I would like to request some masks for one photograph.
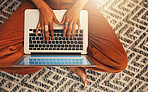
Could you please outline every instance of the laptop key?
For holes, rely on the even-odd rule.
[[[39,44],[39,47],[41,47],[41,44]]]
[[[49,41],[49,44],[51,44],[51,41]]]
[[[49,47],[48,43],[45,47]]]
[[[38,36],[41,36],[40,32],[39,34],[38,32]]]
[[[36,29],[33,29],[33,33],[37,32],[36,31]]]
[[[61,37],[59,37],[59,40],[61,40]]]
[[[36,44],[35,47],[38,47],[38,44]]]
[[[52,41],[52,44],[55,44],[55,41]]]
[[[36,34],[30,33],[29,36],[36,36]]]
[[[48,48],[45,48],[45,50],[48,50]]]
[[[40,40],[43,40],[43,37],[40,37]]]
[[[78,41],[78,44],[83,44],[83,41]]]
[[[76,50],[79,50],[79,48],[76,48]]]
[[[73,40],[76,40],[76,37],[74,37]]]
[[[83,38],[77,38],[77,40],[83,40]]]
[[[67,48],[64,48],[64,50],[67,50]]]
[[[44,50],[44,48],[41,48],[41,50]]]
[[[62,41],[60,41],[60,44],[62,44]]]
[[[50,45],[50,47],[53,47],[53,45]]]
[[[32,43],[32,41],[29,41],[29,43]]]
[[[29,31],[34,31],[31,29],[29,29]]]
[[[37,41],[38,45],[40,42],[41,41]]]
[[[32,40],[35,40],[35,37],[32,37]]]
[[[34,44],[30,45],[28,46],[30,47],[34,47]]]
[[[33,50],[36,50],[36,48],[33,48]]]
[[[77,41],[74,41],[74,44],[77,44]]]
[[[39,40],[39,37],[36,37],[36,40]]]
[[[71,41],[71,44],[73,44],[73,41]]]
[[[70,41],[67,41],[67,44],[70,44]]]
[[[57,47],[57,45],[54,45],[54,47]]]
[[[83,45],[80,45],[80,47],[83,47]]]
[[[68,47],[68,45],[65,45],[65,47]]]
[[[83,37],[83,34],[79,34],[79,37]]]
[[[66,44],[66,41],[63,41],[63,44]]]
[[[32,50],[32,48],[29,48],[29,50]]]

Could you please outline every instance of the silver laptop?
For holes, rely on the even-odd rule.
[[[77,32],[78,27],[76,25],[76,29],[74,37],[72,39],[68,40],[68,37],[63,38],[63,33],[64,25],[59,25],[55,23],[53,23],[54,33],[54,38],[52,41],[50,31],[49,34],[49,40],[48,44],[47,41],[43,41],[42,33],[42,29],[40,28],[38,32],[38,36],[36,36],[36,27],[39,20],[39,11],[36,9],[27,9],[26,11],[25,9],[25,14],[24,33],[24,51],[25,55],[20,58],[13,66],[18,67],[22,67],[38,66],[36,67],[43,66],[74,66],[94,67],[97,65],[87,56],[88,36],[88,13],[86,10],[82,10],[80,14],[80,23],[81,25],[80,32],[78,35]],[[58,20],[61,21],[66,10],[54,10],[54,12]]]

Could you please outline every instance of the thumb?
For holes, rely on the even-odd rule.
[[[56,24],[60,24],[60,23],[57,19],[54,13],[53,17],[54,21]]]
[[[66,13],[65,13],[61,22],[56,23],[58,24],[64,24],[66,16]]]
[[[79,67],[67,67],[71,70],[81,78],[84,84],[84,88],[87,84],[87,77],[86,73],[84,69]]]

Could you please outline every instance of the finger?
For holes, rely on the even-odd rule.
[[[72,34],[72,39],[74,36],[76,25],[76,23],[73,23]]]
[[[87,84],[87,76],[85,70],[83,68],[75,67],[67,67],[71,70],[81,78],[84,84],[84,88]]]
[[[36,37],[38,35],[38,31],[40,27],[40,22],[38,22],[36,29]]]
[[[80,31],[80,22],[78,22],[77,24],[78,26],[78,28],[77,35]]]
[[[57,19],[54,13],[53,17],[54,21],[56,24],[60,24],[60,23]]]
[[[66,16],[66,13],[65,13],[62,20],[59,24],[64,24]]]
[[[47,44],[49,41],[49,29],[47,24],[45,24],[45,33]]]
[[[45,37],[44,32],[45,31],[44,28],[44,23],[42,21],[42,31],[43,41],[45,41]]]
[[[68,26],[68,40],[70,39],[72,28],[72,24],[74,23],[70,22]]]
[[[53,22],[51,22],[50,25],[50,29],[52,40],[54,39],[54,33],[53,26]]]
[[[68,22],[66,22],[67,24],[64,25],[64,27],[63,38],[65,38],[66,32],[68,27]]]

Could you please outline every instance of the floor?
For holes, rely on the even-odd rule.
[[[46,67],[35,73],[27,75],[23,75],[25,76],[0,71],[0,92],[10,92],[8,91],[17,92],[36,92],[34,91],[44,92],[48,91],[53,92],[105,92],[141,92],[148,92],[148,36],[148,0],[95,0],[96,4],[97,4],[98,8],[101,12],[106,18],[112,27],[115,31],[123,45],[127,53],[129,61],[128,64],[127,68],[122,72],[118,73],[105,73],[88,70],[86,70],[87,74],[88,85],[84,88],[83,89],[83,84],[81,79],[79,77],[66,67]],[[19,0],[0,0],[0,25],[2,25],[15,10],[21,5],[21,1]]]

